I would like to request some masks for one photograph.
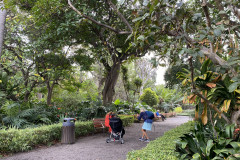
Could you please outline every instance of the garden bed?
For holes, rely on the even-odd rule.
[[[178,160],[175,150],[176,142],[177,139],[184,134],[189,132],[192,128],[193,130],[194,123],[192,122],[188,122],[184,124],[173,129],[169,131],[165,132],[164,136],[160,137],[155,140],[150,142],[146,147],[140,150],[132,151],[128,153],[127,158],[129,160],[137,160],[135,159],[142,160],[154,159],[173,160]]]
[[[37,128],[17,129],[0,130],[0,154],[13,153],[31,150],[37,146],[42,145],[47,145],[50,143],[52,144],[60,141],[61,137],[61,132],[62,124],[53,124],[51,125],[45,125]],[[75,132],[76,138],[90,134],[94,132],[93,122],[91,121],[86,121],[84,122],[79,121],[75,122]],[[125,126],[129,126],[132,122],[133,124],[133,116],[125,116],[123,115],[119,117],[122,119],[124,127]]]

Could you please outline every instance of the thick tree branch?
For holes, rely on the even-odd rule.
[[[110,1],[112,0],[107,0],[110,6],[115,10],[122,21],[126,24],[132,34],[132,30],[133,32],[131,25],[129,23],[122,14],[120,11],[119,13],[119,11],[115,5]]]
[[[210,59],[211,59],[212,62],[217,65],[224,66],[226,65],[227,67],[227,62],[217,55],[216,53],[212,52],[212,50],[207,48],[207,47],[202,46],[201,48],[200,46],[200,51],[206,56]],[[198,42],[189,37],[187,34],[175,31],[165,31],[166,34],[170,36],[175,37],[181,35],[183,35],[186,40],[187,41],[189,45],[194,46],[195,46],[197,42],[198,44]],[[231,67],[230,69],[234,76],[238,75],[237,74],[235,70]]]
[[[202,6],[206,19],[206,24],[210,29],[211,27],[211,20],[209,14],[208,8],[206,0],[203,0]],[[210,47],[212,54],[214,52],[213,45],[211,41],[210,43]]]
[[[206,0],[203,0],[202,5],[203,10],[206,18],[206,23],[209,28],[211,28],[211,22],[210,18],[207,4]]]
[[[92,18],[82,13],[73,6],[70,0],[68,0],[68,3],[71,8],[78,14],[83,17],[87,19],[100,26],[107,28],[112,31],[116,33],[117,34],[131,34],[131,32],[125,31],[120,31],[106,24],[104,24],[100,22],[99,22]]]

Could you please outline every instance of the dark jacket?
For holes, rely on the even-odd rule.
[[[138,117],[139,122],[142,118],[144,121],[144,122],[151,123],[153,122],[153,120],[148,118],[147,113],[145,112],[141,112],[139,116]]]

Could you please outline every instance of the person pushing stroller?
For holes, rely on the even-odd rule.
[[[122,120],[120,118],[116,117],[117,116],[113,113],[112,113],[109,119],[109,125],[111,129],[111,133],[109,138],[106,139],[107,144],[108,143],[114,141],[121,141],[121,145],[122,144],[124,143],[123,136],[125,133],[125,129],[124,131]]]

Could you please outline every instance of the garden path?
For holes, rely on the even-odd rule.
[[[76,143],[69,145],[65,145],[57,144],[53,146],[34,150],[27,152],[14,154],[13,156],[7,157],[3,159],[6,160],[64,160],[122,160],[126,159],[126,156],[129,151],[141,149],[147,145],[147,142],[142,142],[137,139],[141,136],[141,129],[142,123],[135,123],[129,127],[125,127],[126,133],[124,137],[125,143],[121,144],[118,142],[106,143],[106,139],[109,135],[106,133],[102,133],[96,134],[92,136],[82,137],[76,140]],[[151,141],[162,135],[167,131],[177,126],[190,120],[188,116],[175,116],[177,117],[167,118],[167,120],[163,122],[154,122],[154,126],[152,131],[148,133]]]

